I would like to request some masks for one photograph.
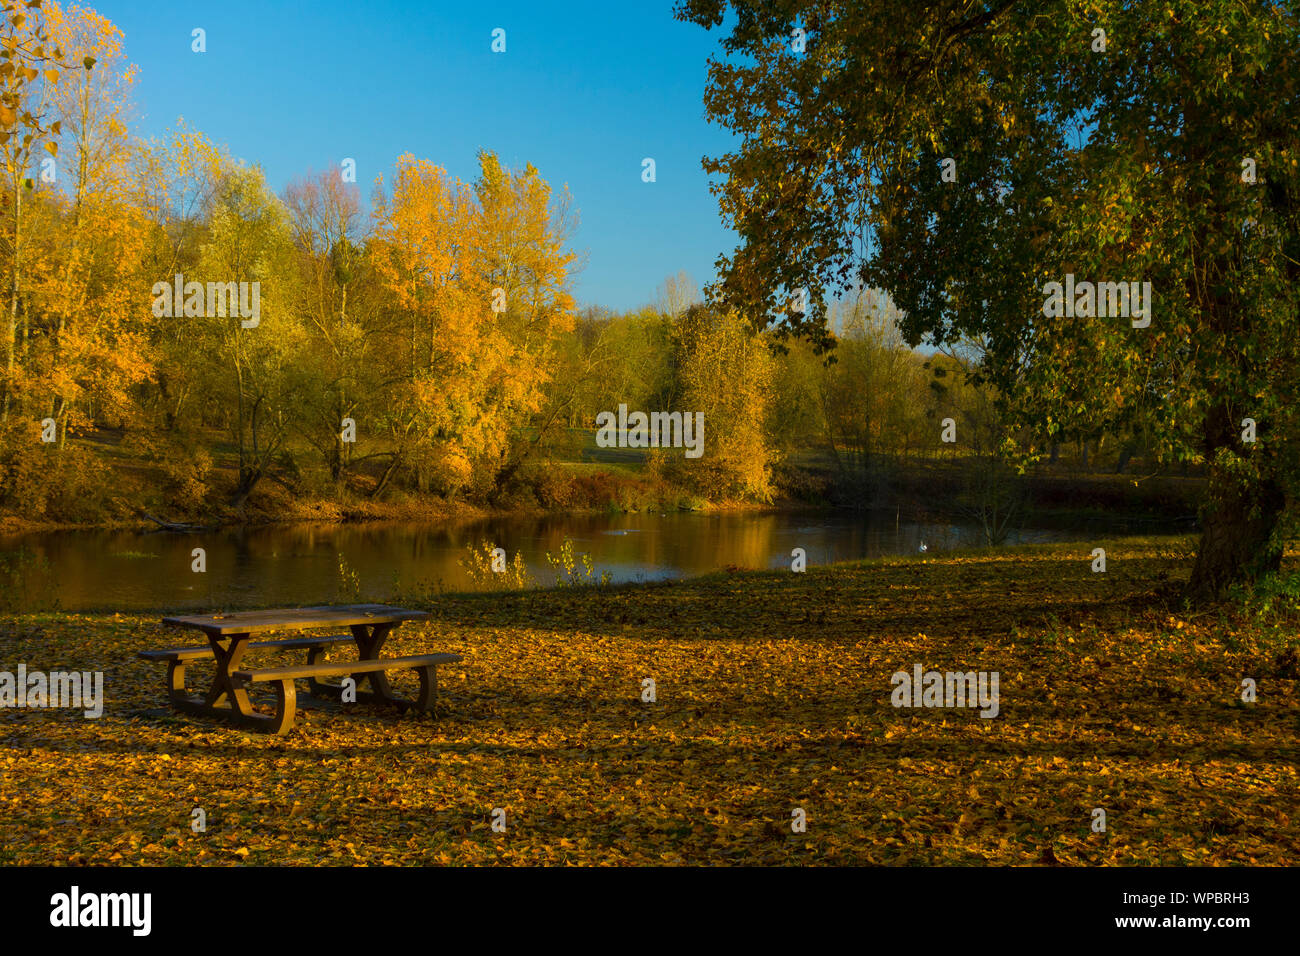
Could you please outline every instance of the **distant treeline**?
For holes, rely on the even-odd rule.
[[[966,374],[979,354],[925,355],[903,344],[887,303],[869,292],[831,305],[838,346],[827,356],[705,306],[688,276],[666,280],[654,305],[628,313],[576,308],[570,292],[576,255],[567,247],[574,223],[569,195],[552,189],[532,166],[512,171],[484,151],[475,182],[462,182],[428,161],[402,156],[390,180],[376,179],[367,216],[349,163],[299,179],[277,197],[259,168],[234,159],[200,133],[183,127],[160,142],[135,139],[127,129],[134,70],[123,58],[120,31],[91,11],[49,9],[46,24],[68,62],[19,86],[16,121],[0,145],[6,164],[0,243],[7,320],[0,362],[0,512],[33,521],[92,521],[154,510],[181,517],[240,509],[269,481],[297,499],[380,501],[390,494],[563,507],[615,498],[589,445],[598,415],[619,409],[690,413],[705,423],[702,454],[658,447],[621,466],[654,489],[672,489],[699,499],[764,502],[789,495],[866,503],[883,469],[938,455],[971,457],[1003,485],[996,397]],[[1142,435],[1094,436],[1079,446],[1083,460],[1109,440],[1122,467],[1142,449]],[[800,477],[818,471],[829,477],[817,486]]]

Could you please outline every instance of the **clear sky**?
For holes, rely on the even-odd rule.
[[[582,221],[571,243],[588,261],[573,285],[579,303],[626,309],[648,303],[664,277],[685,269],[701,287],[713,279],[716,256],[734,247],[734,234],[722,227],[700,158],[727,150],[730,134],[704,121],[702,98],[708,54],[716,50],[720,35],[672,19],[672,0],[641,2],[417,2],[413,0],[229,0],[195,3],[178,0],[88,0],[91,6],[124,30],[126,55],[141,68],[136,93],[138,132],[158,136],[180,117],[240,158],[261,165],[277,192],[297,176],[353,157],[364,196],[377,174],[389,179],[394,159],[405,152],[433,161],[464,180],[475,178],[477,149],[493,149],[510,167],[532,162],[553,186],[568,184]],[[191,52],[192,29],[206,30],[206,53]],[[644,157],[655,158],[657,182],[641,182]],[[493,29],[506,30],[506,52],[491,53]]]

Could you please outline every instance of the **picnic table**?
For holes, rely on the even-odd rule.
[[[292,729],[297,707],[296,679],[307,679],[312,696],[338,699],[344,685],[320,681],[322,677],[351,676],[356,683],[356,700],[378,702],[425,711],[431,709],[437,694],[436,665],[461,661],[460,654],[443,653],[385,658],[379,656],[385,641],[402,622],[427,619],[427,612],[374,604],[362,604],[166,617],[163,625],[202,631],[209,645],[140,651],[141,659],[168,661],[167,694],[174,709],[186,713],[222,717],[259,731],[282,735]],[[307,664],[253,669],[240,666],[249,649],[307,650]],[[215,659],[217,672],[204,696],[190,695],[185,686],[186,664]],[[418,673],[421,687],[415,701],[394,694],[385,671],[410,668]],[[276,711],[273,717],[257,713],[249,700],[248,686],[260,682],[276,684]],[[252,636],[274,631],[300,631],[347,626],[351,634],[254,641]],[[355,643],[358,659],[351,661],[319,662],[332,645]],[[370,683],[370,692],[359,690],[365,680]]]

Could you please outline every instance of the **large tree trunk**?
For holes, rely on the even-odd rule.
[[[1245,486],[1217,467],[1211,469],[1210,486],[1201,515],[1202,535],[1188,591],[1189,598],[1196,603],[1209,603],[1222,598],[1229,585],[1251,581],[1280,568],[1283,547],[1271,539],[1285,506],[1285,495],[1280,485],[1272,479]]]

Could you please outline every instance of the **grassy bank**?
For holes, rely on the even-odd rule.
[[[388,645],[392,654],[451,649],[466,659],[443,674],[444,695],[436,718],[398,717],[363,706],[304,711],[286,739],[253,735],[163,710],[163,668],[133,658],[136,650],[178,643],[149,616],[30,615],[0,624],[1,669],[103,669],[108,707],[99,721],[66,711],[0,710],[0,863],[331,863],[1162,864],[1294,864],[1300,860],[1296,628],[1239,617],[1181,613],[1172,594],[1189,569],[1186,541],[1107,541],[1108,571],[1093,574],[1087,548],[1060,546],[813,568],[804,573],[745,573],[664,585],[451,597],[429,608],[433,617]],[[991,720],[962,709],[895,709],[890,675],[919,663],[927,669],[1000,672],[1000,714]],[[1258,682],[1258,702],[1240,701],[1244,676]],[[807,811],[807,833],[791,833],[792,809]],[[643,678],[656,681],[657,702],[641,702]],[[208,815],[205,834],[189,828],[196,806]],[[506,809],[506,833],[491,830],[493,808]],[[1107,831],[1091,832],[1094,808],[1106,810]]]
[[[211,455],[201,467],[187,458],[146,457],[111,432],[68,442],[77,467],[33,469],[0,495],[0,534],[89,527],[154,529],[148,514],[165,521],[190,524],[252,526],[277,523],[401,521],[427,523],[500,514],[791,509],[815,508],[894,509],[923,520],[973,521],[990,490],[972,488],[971,460],[959,452],[913,457],[900,464],[883,458],[868,472],[846,474],[828,453],[809,449],[789,457],[773,469],[771,501],[710,499],[672,480],[648,449],[598,447],[592,429],[570,429],[552,457],[539,455],[513,472],[502,488],[464,490],[447,496],[393,482],[372,498],[383,471],[384,458],[370,459],[333,482],[313,451],[298,447],[286,453],[238,506],[233,505],[239,472],[236,449],[213,432],[205,435]],[[1017,523],[1047,520],[1112,520],[1117,513],[1152,521],[1195,516],[1203,485],[1201,476],[1118,474],[1063,460],[1014,479]]]

